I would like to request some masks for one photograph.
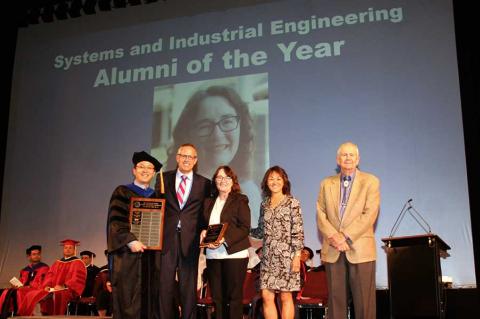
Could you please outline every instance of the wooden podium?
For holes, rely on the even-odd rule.
[[[440,257],[445,258],[449,256],[447,252],[450,247],[438,236],[432,233],[423,235],[402,237],[390,237],[381,239],[385,244],[385,249],[387,256],[388,278],[390,301],[390,308],[391,318],[399,319],[404,318],[445,318],[445,295],[442,283],[442,277],[440,261]]]

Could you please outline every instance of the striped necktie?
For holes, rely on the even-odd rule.
[[[181,177],[181,181],[176,194],[180,207],[182,207],[184,203],[185,199],[186,186],[186,182],[187,176],[183,175]]]

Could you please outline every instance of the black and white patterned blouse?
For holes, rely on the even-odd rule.
[[[269,289],[279,291],[297,291],[301,289],[300,272],[291,272],[292,261],[296,252],[301,250],[304,246],[304,235],[302,214],[299,201],[292,196],[287,196],[274,208],[270,208],[270,198],[266,198],[261,205],[258,228],[251,230],[251,236],[258,238],[263,238],[263,254],[261,262],[260,279],[260,289]]]

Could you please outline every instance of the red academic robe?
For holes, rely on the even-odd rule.
[[[80,296],[85,286],[86,278],[86,268],[83,262],[77,257],[70,257],[72,258],[57,260],[52,266],[46,275],[41,288],[33,289],[23,301],[21,305],[19,301],[18,315],[28,316],[32,315],[35,305],[43,299],[47,299],[49,294],[53,297],[52,305],[47,311],[47,315],[64,315],[66,312],[68,302]],[[66,287],[67,289],[58,291],[51,293],[45,291],[44,287],[54,287],[58,285]]]
[[[42,283],[46,275],[49,270],[49,265],[42,263],[29,265],[20,271],[20,276],[19,280],[25,286],[18,288],[5,289],[0,297],[0,309],[2,309],[4,301],[8,293],[12,290],[16,290],[18,310],[17,311],[18,314],[19,310],[23,312],[22,306],[25,304],[23,300],[28,299],[28,295],[34,291],[43,287]],[[46,304],[41,303],[42,312],[46,310]]]
[[[28,286],[34,288],[40,288],[44,279],[46,275],[49,270],[49,266],[41,262],[37,264],[31,264],[26,267],[20,271],[20,276],[19,280],[21,281],[24,286]]]

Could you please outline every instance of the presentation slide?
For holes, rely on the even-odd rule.
[[[423,228],[407,213],[394,236],[420,235],[430,230],[451,246],[450,257],[442,260],[442,274],[452,277],[455,288],[475,286],[474,263],[452,5],[450,0],[393,1],[379,0],[354,1],[297,0],[274,2],[158,20],[141,19],[142,10],[115,10],[110,13],[23,28],[19,31],[14,70],[0,228],[0,286],[4,286],[25,264],[25,249],[33,244],[43,245],[43,260],[49,264],[61,256],[60,239],[71,238],[81,241],[79,249],[95,251],[99,266],[105,263],[107,209],[111,194],[116,186],[133,182],[131,154],[145,149],[163,163],[165,170],[175,169],[175,149],[184,142],[194,143],[198,149],[198,172],[209,179],[218,165],[229,165],[237,172],[242,190],[249,197],[253,227],[257,226],[262,195],[260,184],[266,169],[278,164],[287,171],[292,185],[292,193],[301,203],[305,231],[305,245],[315,250],[321,249],[321,239],[316,220],[316,203],[321,179],[337,174],[336,153],[339,145],[349,140],[359,145],[361,170],[375,175],[381,180],[381,207],[375,230],[377,242],[377,288],[388,287],[386,258],[381,238],[388,237],[401,209],[408,201],[427,223]],[[132,23],[128,15],[135,13],[142,22]],[[319,255],[314,256],[314,265],[320,264]]]

